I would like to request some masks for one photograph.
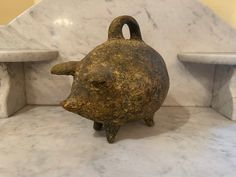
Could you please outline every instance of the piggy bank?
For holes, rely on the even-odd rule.
[[[154,122],[153,118],[154,114],[160,107],[166,97],[169,87],[169,78],[165,62],[159,53],[145,43],[142,39],[140,29],[136,20],[130,16],[121,16],[114,19],[110,25],[108,33],[108,40],[95,48],[86,56],[81,61],[71,61],[55,65],[51,70],[51,74],[64,75],[73,75],[73,82],[71,92],[67,99],[61,103],[64,109],[80,115],[83,117],[94,121],[93,129],[98,130],[104,129],[109,143],[113,143],[116,135],[120,127],[127,122],[143,119],[147,126],[153,126]],[[130,39],[124,39],[122,32],[122,27],[127,23],[130,33]]]

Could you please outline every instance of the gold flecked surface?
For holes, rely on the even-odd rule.
[[[122,16],[113,20],[109,28],[108,39],[106,42],[98,46],[88,54],[85,58],[78,62],[74,61],[59,64],[53,67],[51,71],[54,74],[73,75],[74,79],[70,96],[61,104],[65,109],[85,117],[94,121],[94,129],[99,130],[104,126],[106,132],[107,138],[110,143],[114,142],[115,136],[121,125],[129,121],[143,119],[148,126],[154,126],[153,117],[154,113],[159,109],[167,94],[169,87],[169,78],[165,64],[161,56],[152,48],[143,42],[138,24],[131,16]],[[122,32],[122,28],[124,24],[129,25],[131,39],[124,39]]]

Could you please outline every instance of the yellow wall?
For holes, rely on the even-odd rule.
[[[201,0],[203,3],[215,11],[215,13],[219,15],[223,19],[234,27],[236,28],[236,0]]]
[[[4,25],[8,23],[17,16],[25,10],[32,6],[34,4],[34,0],[0,0],[0,25]]]

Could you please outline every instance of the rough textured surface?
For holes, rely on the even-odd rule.
[[[143,119],[149,127],[154,125],[153,116],[156,111],[160,108],[166,97],[169,87],[169,78],[165,63],[160,54],[149,46],[143,41],[138,23],[132,16],[119,16],[112,21],[109,29],[108,40],[104,43],[98,46],[88,54],[85,58],[78,62],[74,61],[62,63],[58,64],[51,69],[52,74],[67,75],[72,75],[74,79],[70,95],[62,104],[65,109],[74,113],[78,114],[94,121],[96,130],[102,122],[105,129],[108,142],[113,143],[116,135],[121,125],[130,121]],[[129,27],[130,31],[130,39],[123,38],[122,28],[126,23]]]
[[[236,171],[236,123],[228,120],[223,117],[210,108],[162,107],[155,115],[156,126],[151,128],[144,126],[142,121],[125,125],[119,133],[117,137],[117,143],[111,145],[106,143],[103,132],[95,132],[92,128],[92,122],[86,119],[81,119],[76,115],[68,112],[59,107],[26,107],[21,112],[9,119],[0,119],[0,174],[4,177],[121,177],[155,177],[159,176],[166,177],[204,177],[208,176],[213,177],[235,177]]]
[[[0,118],[8,117],[20,109],[25,106],[26,102],[25,89],[24,75],[24,71],[23,64],[21,63],[11,63],[3,64],[5,63],[0,63]]]
[[[37,64],[26,64],[26,81],[27,99],[29,103],[38,104],[55,104],[64,99],[70,90],[71,82],[69,78],[51,77],[49,71],[52,65],[63,61],[78,60],[82,59],[93,48],[107,39],[107,33],[106,29],[113,18],[117,16],[125,14],[134,16],[139,23],[144,37],[144,41],[158,51],[165,59],[169,73],[171,85],[169,94],[164,104],[171,105],[209,106],[211,102],[211,98],[212,84],[214,72],[214,66],[206,66],[190,64],[182,64],[176,59],[176,54],[183,51],[196,52],[236,52],[236,35],[235,31],[215,16],[211,11],[196,0],[126,0],[122,1],[118,0],[93,0],[89,1],[83,0],[43,0],[43,1],[13,21],[8,28],[17,35],[14,39],[16,44],[22,47],[25,41],[34,42],[34,44],[29,43],[29,47],[37,45],[46,48],[55,48],[59,50],[61,55],[58,61],[44,62]],[[1,36],[10,44],[6,36],[8,31]],[[21,44],[18,39],[23,41]],[[3,47],[4,43],[0,42]]]

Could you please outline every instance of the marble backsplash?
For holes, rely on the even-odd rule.
[[[113,18],[124,14],[133,16],[139,23],[144,41],[158,51],[164,57],[170,76],[170,88],[168,96],[164,104],[169,105],[196,106],[209,106],[211,102],[215,66],[196,64],[183,64],[177,60],[177,53],[186,52],[231,52],[236,51],[236,32],[229,26],[220,19],[214,15],[211,11],[196,0],[121,0],[42,0],[42,2],[33,7],[10,23],[4,30],[0,28],[0,47],[5,47],[12,48],[16,47],[27,48],[52,48],[57,49],[60,53],[58,60],[33,63],[26,63],[24,66],[27,103],[32,104],[57,104],[69,94],[70,90],[71,78],[65,77],[52,76],[49,71],[51,66],[62,61],[76,60],[80,60],[91,50],[99,44],[107,40],[107,32],[109,25]],[[10,30],[14,35],[6,37]]]

